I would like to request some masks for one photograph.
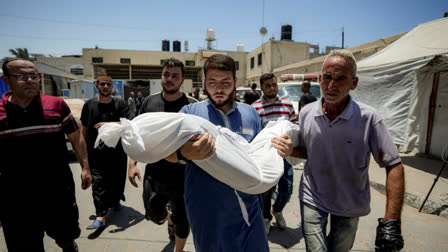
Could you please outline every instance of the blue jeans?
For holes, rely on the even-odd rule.
[[[346,217],[333,215],[312,206],[301,201],[300,204],[301,213],[302,231],[305,241],[306,251],[331,251],[329,252],[335,251],[340,252],[349,251],[353,246],[358,225],[359,217]],[[327,238],[326,236],[326,228],[328,219],[328,215],[330,215],[330,232]]]
[[[284,173],[280,179],[278,183],[278,194],[274,204],[272,207],[273,212],[281,212],[289,201],[293,191],[293,167],[284,159]],[[272,194],[276,191],[277,186],[275,186],[263,194],[263,211],[264,219],[272,220],[271,209],[271,202]]]

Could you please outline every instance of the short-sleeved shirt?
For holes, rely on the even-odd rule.
[[[132,114],[135,114],[136,112],[136,106],[135,99],[133,97],[129,97],[128,100],[128,105],[130,105],[130,109]]]
[[[83,106],[80,119],[84,127],[87,127],[87,133],[86,142],[89,152],[93,150],[94,143],[98,135],[98,130],[93,127],[100,122],[119,122],[120,118],[124,118],[131,119],[132,116],[126,101],[118,97],[114,97],[109,103],[105,103],[99,102],[97,97],[88,100]]]
[[[146,165],[145,176],[150,176],[154,179],[161,183],[174,185],[178,185],[182,187],[184,180],[184,175],[185,165],[174,163],[169,162],[163,159],[158,162]],[[174,101],[168,101],[163,98],[163,92],[159,92],[149,96],[144,99],[140,110],[140,114],[151,112],[170,112],[177,113],[183,106],[188,104],[197,102],[197,100],[192,97],[182,93],[182,96],[178,99]]]
[[[0,104],[0,151],[2,158],[0,169],[0,183],[1,191],[5,185],[9,194],[15,193],[22,188],[28,188],[28,197],[35,197],[30,194],[37,194],[46,188],[51,191],[57,191],[59,187],[74,181],[68,163],[68,153],[65,135],[69,135],[79,129],[70,109],[62,98],[38,94],[27,107],[23,108],[16,104],[9,102],[8,98],[13,94],[9,91],[3,95]],[[6,185],[12,185],[17,189],[12,190]],[[21,185],[17,187],[18,179]]]
[[[317,98],[310,93],[304,93],[301,97],[298,104],[298,106],[300,111],[301,106],[303,106],[310,103],[317,101]]]
[[[263,127],[270,121],[277,120],[288,120],[292,122],[296,122],[296,117],[293,105],[287,99],[277,96],[276,101],[272,104],[266,101],[263,96],[262,98],[251,104],[263,120]]]
[[[259,195],[252,195],[240,192],[217,180],[190,161],[185,172],[184,196],[187,214],[190,223],[196,250],[201,251],[268,251],[267,242],[261,208],[261,200]],[[234,102],[232,108],[225,114],[220,110],[216,109],[209,99],[202,102],[188,105],[182,108],[181,112],[202,117],[217,125],[228,128],[244,137],[249,142],[262,130],[262,121],[254,109],[248,104]],[[246,210],[250,227],[244,218]]]
[[[260,97],[260,96],[257,92],[253,92],[251,89],[250,91],[246,92],[244,96],[244,101],[245,103],[250,105],[254,102],[258,100]]]
[[[370,211],[370,189],[368,173],[369,164],[371,154],[381,167],[387,167],[401,162],[398,151],[383,121],[374,108],[355,101],[350,98],[344,110],[335,120],[331,121],[322,113],[322,98],[316,102],[305,106],[299,115],[300,138],[300,145],[306,147],[308,156],[302,176],[299,191],[299,197],[302,201],[334,215],[350,217],[366,216]]]

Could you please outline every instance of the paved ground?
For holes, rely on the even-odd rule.
[[[92,222],[94,210],[90,189],[82,191],[77,187],[77,198],[80,211],[80,223],[82,230],[81,236],[77,241],[81,252],[106,252],[173,251],[173,243],[169,243],[166,225],[158,226],[145,220],[143,215],[144,211],[141,199],[142,187],[136,188],[127,183],[125,194],[128,200],[123,204],[127,207],[116,213],[110,212],[108,226],[101,234],[84,229]],[[418,209],[406,205],[403,210],[402,221],[402,226],[405,243],[404,251],[448,251],[448,219],[431,214],[418,213]],[[284,212],[288,227],[283,232],[273,226],[269,239],[269,245],[272,251],[304,251],[304,243],[300,229],[300,217],[297,193],[297,187],[301,173],[301,166],[295,166],[294,193]],[[384,215],[385,196],[376,190],[372,190],[372,212],[367,216],[360,219],[358,232],[353,251],[374,251],[375,230],[378,218]],[[435,176],[432,172],[419,170],[411,166],[406,166],[406,173],[410,175],[407,179],[408,182],[417,183],[421,194],[425,196]],[[446,177],[442,177],[431,197],[437,200],[440,194],[448,192]],[[386,174],[383,169],[371,169],[370,176],[375,178],[380,188]],[[47,252],[61,251],[50,238],[46,237],[45,242]],[[80,169],[77,163],[71,165],[76,181],[76,185],[80,185]],[[0,228],[0,252],[7,252],[2,232]],[[191,237],[189,237],[185,251],[195,251]],[[416,190],[412,185],[407,185],[407,191]],[[434,162],[434,169],[437,170],[439,162]],[[143,172],[143,167],[140,163],[139,167]],[[413,164],[409,160],[404,163]],[[212,226],[210,232],[214,232]]]

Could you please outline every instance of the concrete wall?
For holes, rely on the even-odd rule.
[[[288,41],[269,40],[261,46],[247,54],[247,61],[246,66],[247,72],[246,79],[248,83],[259,83],[259,79],[262,74],[272,72],[277,68],[309,59],[309,51],[310,45],[307,43]],[[258,65],[258,56],[261,52],[262,56],[262,64]],[[251,69],[251,58],[254,57],[254,67]]]
[[[195,61],[197,67],[198,63],[197,58],[197,53],[180,52],[164,51],[153,51],[131,50],[122,50],[100,49],[83,48],[82,64],[84,65],[84,74],[86,79],[93,79],[93,68],[92,57],[103,57],[103,64],[107,64],[128,65],[126,64],[121,64],[120,61],[121,58],[131,58],[131,65],[145,65],[160,66],[160,61],[163,59],[167,59],[173,57],[178,59],[185,64],[185,60],[190,60]]]

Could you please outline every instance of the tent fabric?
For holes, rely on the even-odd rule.
[[[376,67],[376,66],[393,62],[401,62],[430,55],[434,55],[446,53],[448,52],[447,36],[448,26],[448,17],[440,19],[419,25],[415,28],[396,41],[379,52],[365,59],[358,63],[358,68]]]
[[[448,37],[444,31],[448,31],[448,19],[444,18],[420,25],[398,40],[381,51],[363,60],[358,63],[358,72],[359,82],[357,87],[352,93],[354,99],[376,108],[383,117],[386,125],[389,129],[394,141],[398,145],[401,152],[408,152],[416,149],[420,152],[424,152],[426,147],[428,127],[430,98],[432,90],[435,73],[448,72]],[[440,112],[448,109],[448,105],[442,101],[448,100],[446,89],[448,82],[446,75],[442,74],[438,85],[436,110]],[[438,155],[443,147],[443,141],[447,142],[446,135],[437,130],[430,144],[437,146],[431,150],[431,154]],[[448,124],[448,118],[439,115],[434,121],[433,129]]]

